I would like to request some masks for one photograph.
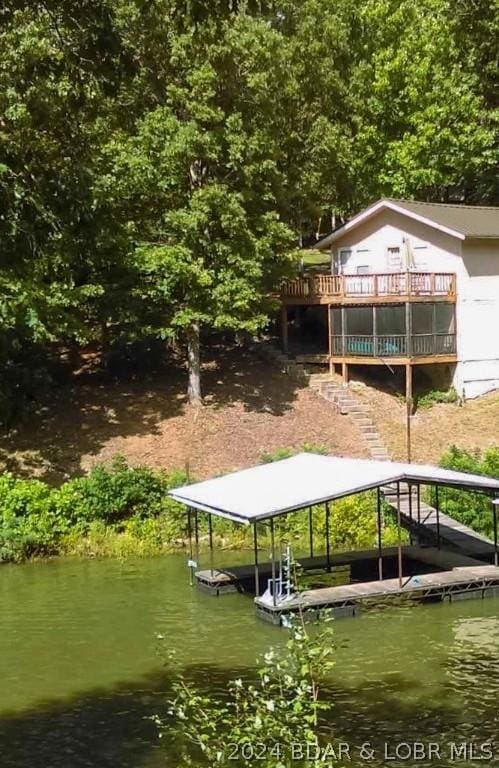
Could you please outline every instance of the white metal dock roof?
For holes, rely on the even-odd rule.
[[[302,453],[290,458],[231,473],[224,476],[174,489],[169,492],[170,496],[190,507],[246,524],[265,519],[320,503],[399,481],[409,481],[499,493],[499,480],[488,477],[449,470],[434,466],[383,461],[343,458],[306,453]]]

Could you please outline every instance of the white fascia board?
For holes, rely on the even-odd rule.
[[[382,200],[372,206],[370,206],[363,211],[352,218],[347,223],[324,238],[315,245],[315,249],[319,250],[323,250],[327,248],[334,242],[342,237],[343,235],[374,215],[381,209],[390,209],[400,214],[438,230],[443,232],[460,240],[465,240],[465,235],[462,233],[440,224],[428,218],[407,210],[391,201]]]

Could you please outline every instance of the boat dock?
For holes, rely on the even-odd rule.
[[[302,613],[308,618],[315,618],[322,610],[329,609],[335,617],[355,616],[374,602],[378,605],[384,601],[438,602],[491,597],[499,597],[499,567],[482,565],[467,567],[458,567],[453,570],[407,577],[401,588],[397,578],[360,583],[301,592],[286,601],[273,605],[272,601],[261,597],[255,599],[257,615],[268,622],[279,625],[291,614]]]
[[[353,616],[375,603],[446,601],[499,596],[499,544],[498,529],[499,479],[431,466],[383,461],[352,459],[303,453],[283,460],[231,473],[226,476],[171,490],[169,494],[187,507],[189,539],[189,565],[191,582],[214,596],[237,591],[253,595],[257,616],[280,625],[286,615],[298,612],[315,615],[328,608],[337,616]],[[337,553],[331,549],[331,505],[334,501],[373,490],[373,516],[376,521],[376,548]],[[212,515],[253,527],[253,564],[216,569],[214,565]],[[447,487],[488,496],[493,542],[442,512],[440,501]],[[309,554],[295,561],[288,539],[281,536],[277,520],[293,512],[308,514]],[[207,515],[210,547],[210,569],[199,568],[199,514]],[[383,516],[387,502],[395,513],[396,546],[383,547]],[[257,539],[263,532],[270,543],[271,561],[260,562],[261,550]],[[405,546],[401,532],[403,528],[409,530],[410,544]],[[435,506],[424,503],[429,487]],[[473,503],[468,496],[463,496],[463,505]]]

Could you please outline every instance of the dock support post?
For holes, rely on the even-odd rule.
[[[193,553],[192,530],[192,520],[191,516],[193,512],[189,506],[187,509],[188,541],[189,543],[189,561],[190,583],[191,588],[194,582],[194,576],[192,563],[193,561]]]
[[[313,509],[311,505],[309,508],[309,533],[310,555],[311,560],[314,556],[314,552],[313,529]]]
[[[195,542],[195,555],[196,567],[199,568],[199,556],[200,552],[199,545],[199,526],[198,515],[198,511],[196,508],[194,515],[194,520]]]
[[[409,538],[411,546],[413,545],[413,534],[412,530],[413,518],[412,487],[411,483],[408,483],[408,491],[409,495],[408,497],[409,511],[410,525]]]
[[[378,551],[378,564],[379,580],[382,581],[383,579],[383,570],[382,547],[382,527],[381,504],[381,492],[379,486],[377,489],[377,529]]]
[[[214,559],[213,538],[213,529],[212,516],[208,512],[209,536],[210,558],[210,566],[211,576],[213,579],[214,573],[214,562],[213,557]]]
[[[276,592],[276,574],[275,551],[275,543],[274,522],[273,518],[270,518],[271,545],[272,555],[272,584],[273,606],[275,607],[277,603]]]
[[[439,549],[441,548],[440,533],[440,519],[439,496],[439,487],[437,484],[435,487],[435,497],[436,519],[437,543],[437,548]]]
[[[325,507],[326,529],[326,564],[327,572],[330,573],[331,571],[330,546],[330,509],[329,502],[326,502]]]
[[[259,598],[259,574],[258,551],[257,526],[257,524],[255,521],[254,526],[253,534],[254,542],[254,559],[255,581],[255,596]]]
[[[493,507],[493,516],[494,538],[494,564],[497,568],[499,565],[498,536],[498,528],[497,507],[499,504],[499,498],[497,499],[493,499],[492,505]]]
[[[402,553],[401,530],[401,511],[400,507],[401,503],[400,492],[400,480],[397,483],[397,518],[398,540],[398,570],[399,586],[402,590],[403,582],[403,568]]]

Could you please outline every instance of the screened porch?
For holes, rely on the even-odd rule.
[[[456,354],[455,306],[453,304],[425,302],[387,305],[330,307],[330,332],[331,336],[330,353],[332,357],[364,357],[368,358],[411,357],[423,357]]]

